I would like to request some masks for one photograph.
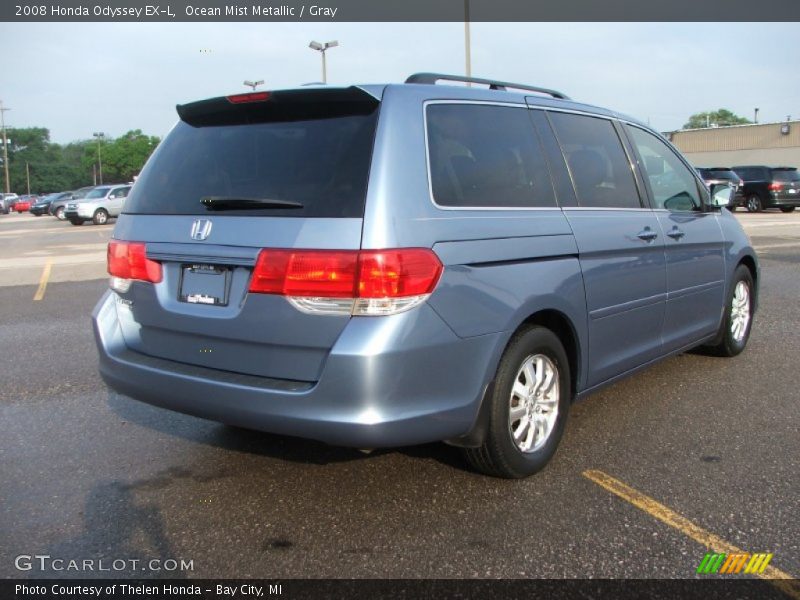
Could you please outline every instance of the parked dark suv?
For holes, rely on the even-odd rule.
[[[735,190],[734,196],[728,208],[731,210],[735,210],[737,206],[743,206],[745,200],[743,182],[741,178],[730,167],[696,167],[697,172],[709,188],[715,184],[729,183]]]
[[[800,205],[800,175],[796,167],[775,167],[746,165],[732,167],[744,182],[745,205],[748,211],[755,212],[769,208],[778,208],[783,212],[788,213],[794,211],[796,207]]]
[[[709,190],[683,156],[654,130],[626,116],[573,101],[557,91],[470,78],[492,88],[436,85],[439,80],[466,81],[456,76],[417,73],[404,84],[316,87],[237,94],[178,106],[180,120],[150,158],[125,203],[108,247],[109,288],[92,313],[102,376],[115,391],[152,404],[235,425],[364,449],[444,441],[463,448],[475,469],[494,475],[520,478],[541,469],[555,453],[572,402],[665,357],[705,344],[724,357],[744,351],[757,303],[758,268],[754,249],[728,206],[733,189],[725,184]],[[679,383],[689,389],[704,374],[687,363]],[[660,394],[656,385],[640,399],[644,404]]]

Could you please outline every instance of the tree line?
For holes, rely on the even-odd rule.
[[[70,190],[93,184],[98,166],[98,141],[94,139],[77,141],[64,145],[51,142],[49,130],[44,127],[7,129],[10,190],[19,194],[28,193],[28,174],[30,178],[30,192],[39,194]],[[100,139],[103,183],[119,183],[132,181],[160,141],[159,137],[146,135],[136,128],[115,139]],[[0,162],[2,159],[2,142],[0,138]]]

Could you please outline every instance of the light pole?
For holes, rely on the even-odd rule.
[[[8,156],[7,149],[8,143],[4,121],[4,112],[12,109],[3,107],[2,99],[0,101],[0,126],[2,127],[3,149],[3,157],[5,176],[5,193],[10,193],[10,184],[9,175]]]
[[[105,136],[104,132],[94,132],[93,137],[97,138],[98,167],[99,173],[99,182],[101,186],[103,183],[102,165],[101,152],[101,140]]]
[[[754,123],[757,124],[758,122],[758,114],[760,109],[758,108],[754,108]]]
[[[243,83],[243,85],[251,87],[254,92],[256,88],[256,87],[264,84],[264,80],[259,80],[255,81],[245,80]]]
[[[465,23],[465,52],[466,74],[467,78],[471,77],[471,50],[470,27],[469,0],[464,0]]]
[[[323,83],[327,83],[326,53],[329,48],[337,47],[339,45],[337,40],[333,40],[325,43],[321,43],[314,41],[310,42],[309,47],[312,49],[320,52],[322,56],[322,79]]]

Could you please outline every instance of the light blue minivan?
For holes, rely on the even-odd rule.
[[[708,190],[690,165],[663,137],[630,117],[575,102],[554,90],[495,81],[426,73],[411,76],[404,84],[314,87],[233,95],[178,106],[179,121],[145,166],[127,200],[108,248],[110,287],[93,312],[102,376],[112,389],[144,402],[234,425],[363,449],[441,441],[463,447],[470,464],[486,474],[520,478],[540,470],[553,456],[564,429],[571,402],[661,359],[703,344],[723,357],[739,354],[747,343],[756,307],[759,273],[756,255],[735,217],[726,208],[733,188],[721,186]]]

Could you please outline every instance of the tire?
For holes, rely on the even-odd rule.
[[[75,226],[79,226],[83,224],[83,221],[79,219],[69,219],[70,223]]]
[[[795,207],[780,207],[780,211],[784,213],[790,213],[795,211]]]
[[[54,214],[54,216],[59,220],[63,222],[66,218],[64,214],[65,210],[63,206],[57,208]]]
[[[752,194],[747,197],[745,202],[745,206],[749,212],[760,212],[763,208],[763,204],[760,197],[756,194]]]
[[[711,352],[717,356],[732,357],[741,353],[746,346],[751,331],[753,319],[754,282],[750,271],[745,265],[739,265],[735,271],[730,291],[727,298],[720,330],[717,337],[718,343],[709,347]],[[746,310],[746,317],[742,325],[742,320],[734,312],[734,303],[738,305],[739,316],[743,314],[742,309]],[[744,286],[746,294],[746,306],[742,308],[742,294],[739,286]],[[734,330],[734,324],[738,317],[742,329]]]
[[[109,217],[108,213],[105,209],[99,208],[101,209],[96,210],[93,216],[93,223],[96,225],[102,225],[107,223]]]
[[[570,367],[563,345],[555,334],[546,328],[535,326],[522,329],[514,335],[500,360],[492,393],[483,401],[490,402],[487,433],[482,447],[464,449],[466,459],[474,469],[488,475],[510,479],[527,477],[541,470],[554,455],[564,430],[572,397]],[[538,373],[542,373],[546,382],[549,368],[552,382],[543,395],[525,396],[514,391],[529,388],[530,375],[526,375],[525,365],[532,367],[527,372],[533,374],[532,382],[535,386]],[[542,430],[537,426],[535,431],[529,435],[531,428],[522,421],[533,415],[535,423],[541,424]],[[512,422],[510,412],[513,404],[516,411],[521,411],[522,418]],[[514,432],[522,433],[519,443],[514,438]],[[525,450],[519,446],[529,441],[529,447]],[[543,442],[536,438],[544,432]]]

